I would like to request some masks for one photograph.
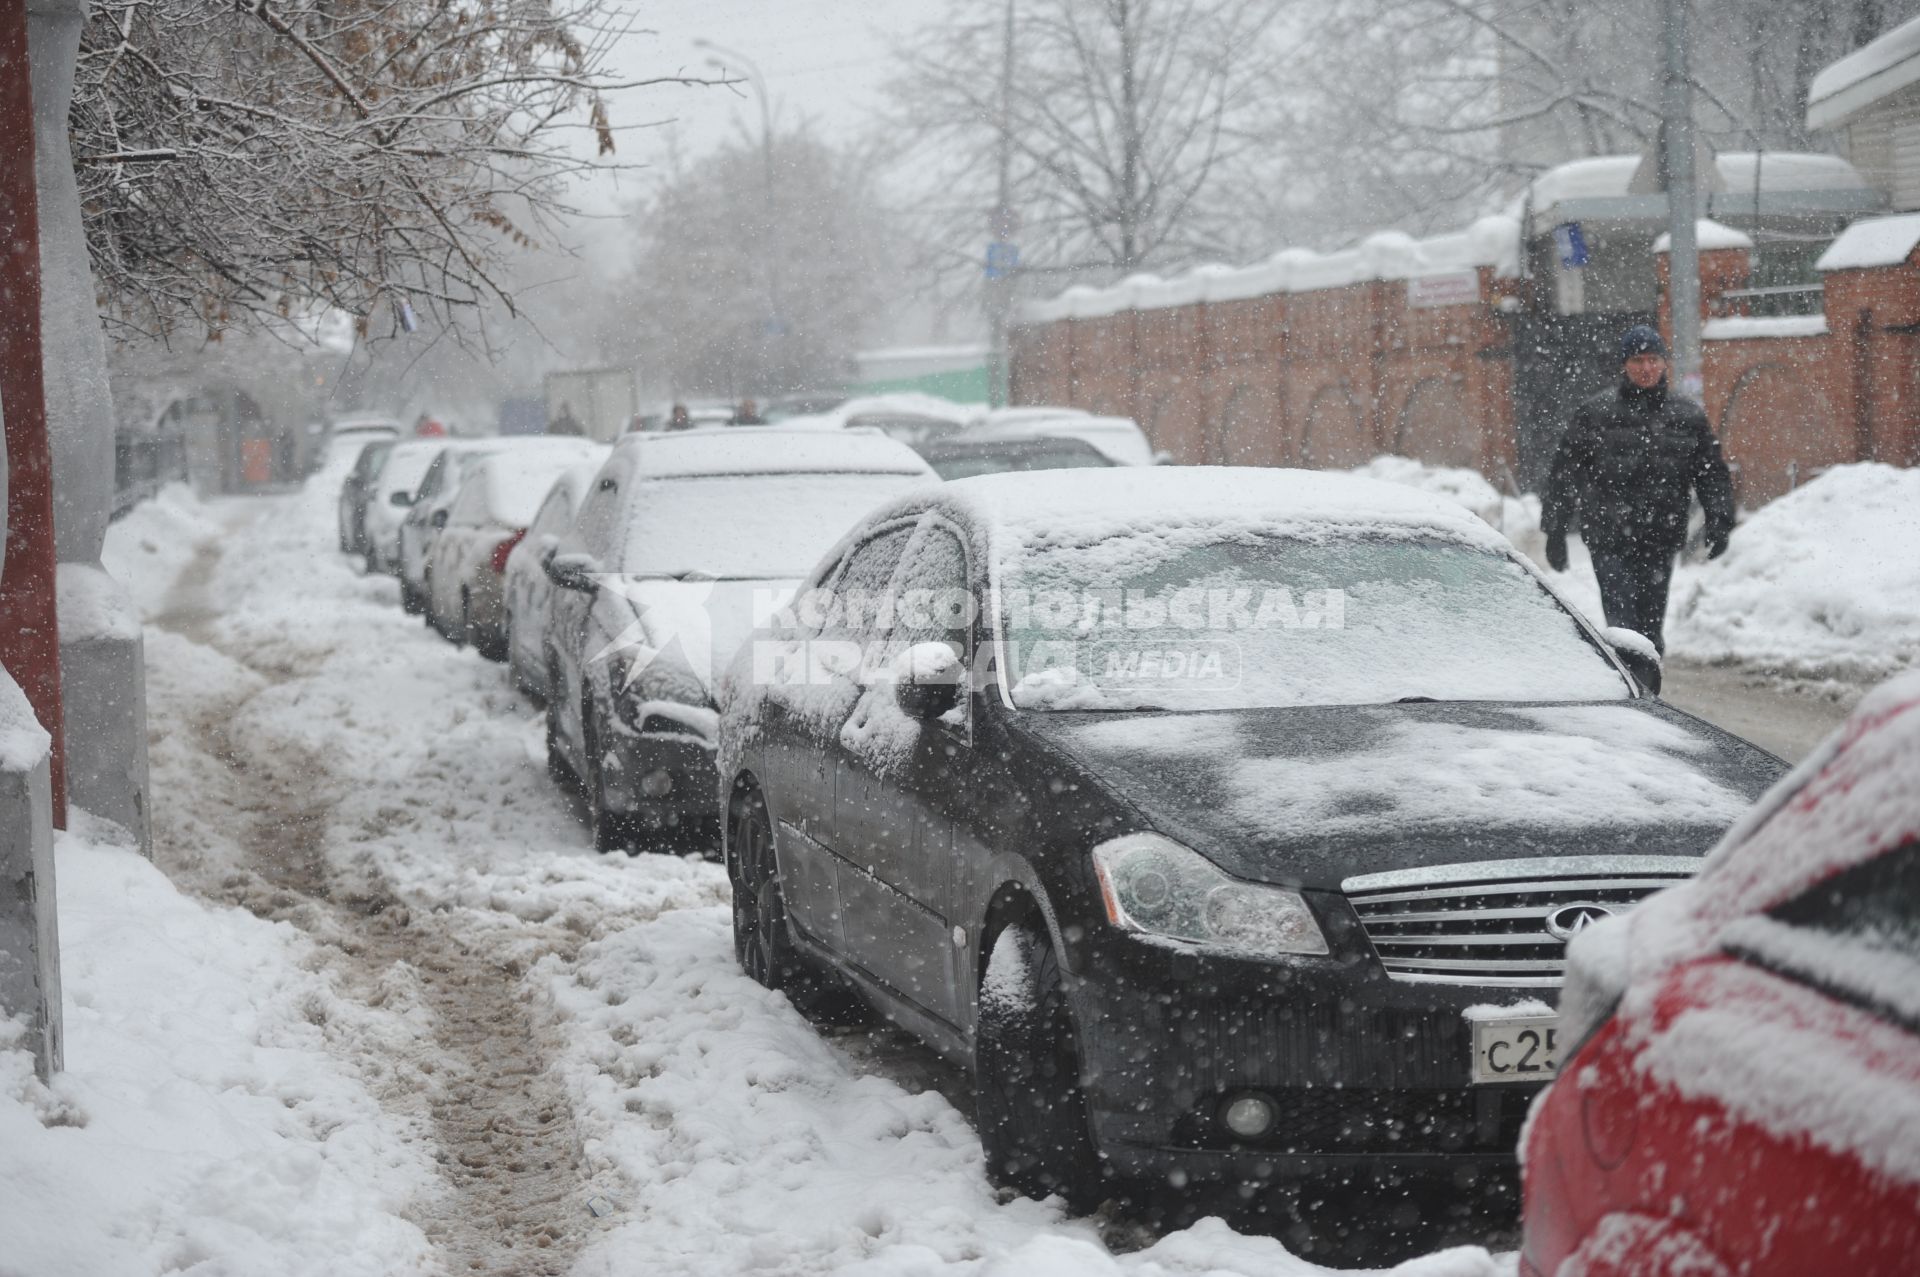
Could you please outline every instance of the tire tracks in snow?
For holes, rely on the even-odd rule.
[[[287,739],[238,745],[233,726],[245,705],[265,689],[294,680],[297,672],[220,639],[214,583],[227,537],[208,542],[178,578],[155,625],[251,670],[262,682],[237,692],[201,686],[155,725],[187,733],[201,766],[189,793],[156,795],[156,806],[198,803],[203,827],[211,810],[239,819],[218,823],[236,845],[232,857],[205,861],[156,839],[156,855],[175,877],[200,894],[300,928],[317,942],[342,981],[342,993],[371,1006],[423,1011],[431,1042],[387,1043],[376,1059],[360,1061],[377,1099],[432,1141],[447,1192],[408,1211],[437,1247],[446,1273],[555,1277],[570,1271],[576,1251],[597,1226],[584,1205],[593,1189],[565,1095],[547,1066],[553,1044],[534,1028],[520,978],[531,964],[528,947],[572,961],[580,937],[563,927],[520,922],[504,938],[498,926],[462,926],[466,910],[412,910],[365,866],[344,874],[328,858],[329,836],[345,780],[330,771],[325,753]],[[157,809],[162,834],[174,822]]]

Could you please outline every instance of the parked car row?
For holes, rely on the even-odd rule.
[[[548,770],[583,797],[597,849],[703,851],[725,860],[735,952],[744,971],[823,1022],[881,1013],[972,1072],[986,1174],[996,1185],[1089,1209],[1114,1193],[1213,1188],[1236,1200],[1324,1185],[1430,1184],[1517,1210],[1517,1150],[1531,1108],[1524,1272],[1811,1272],[1891,1273],[1920,1243],[1920,1023],[1909,991],[1919,985],[1920,682],[1870,701],[1843,739],[1791,778],[1775,757],[1658,699],[1659,665],[1642,639],[1591,625],[1497,532],[1452,503],[1397,485],[1330,473],[1118,465],[1078,435],[919,436],[912,447],[874,427],[818,422],[630,435],[595,456],[521,444],[393,445],[362,486],[421,520],[415,597],[441,632],[498,660],[545,706]],[[1743,1193],[1759,1192],[1798,1267],[1763,1259]],[[1832,1219],[1872,1206],[1880,1237],[1794,1214],[1816,1176]],[[364,521],[368,563],[404,572],[403,532],[371,517]],[[1578,1056],[1582,1083],[1545,1089]]]

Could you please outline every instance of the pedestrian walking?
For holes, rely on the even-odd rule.
[[[572,410],[570,402],[562,401],[558,414],[550,421],[547,430],[548,435],[580,437],[585,435],[585,429]]]
[[[1552,462],[1543,515],[1548,564],[1556,571],[1567,570],[1566,534],[1575,522],[1590,553],[1608,625],[1639,631],[1664,654],[1663,627],[1674,557],[1686,539],[1691,500],[1696,494],[1705,514],[1706,545],[1712,559],[1726,552],[1735,517],[1731,481],[1721,448],[1700,405],[1669,390],[1666,347],[1657,329],[1638,324],[1623,333],[1620,350],[1622,374],[1617,384],[1577,407]]]
[[[756,401],[750,397],[741,400],[733,416],[731,424],[738,425],[761,425],[766,424],[764,417],[760,413]]]

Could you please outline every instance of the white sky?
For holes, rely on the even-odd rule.
[[[870,124],[880,105],[882,88],[892,75],[891,43],[942,14],[947,0],[624,0],[624,9],[657,35],[635,34],[616,49],[607,69],[624,79],[676,73],[714,75],[706,60],[715,53],[693,43],[700,38],[725,46],[751,60],[764,75],[776,124],[813,120],[827,137],[845,137]],[[751,83],[734,90],[663,87],[618,94],[610,102],[616,127],[671,118],[672,131],[684,157],[698,156],[740,129],[757,138],[761,116]],[[597,211],[608,211],[649,190],[650,176],[643,172],[607,176],[582,200]],[[668,129],[620,134],[619,158],[626,162],[661,163],[668,151]],[[728,60],[737,75],[746,68]]]

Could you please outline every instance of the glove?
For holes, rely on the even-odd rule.
[[[1567,571],[1568,559],[1566,537],[1564,532],[1550,532],[1547,537],[1546,546],[1546,556],[1548,564],[1554,571],[1561,572]]]
[[[1730,532],[1726,530],[1708,532],[1706,538],[1709,559],[1716,559],[1722,556],[1729,548]]]

